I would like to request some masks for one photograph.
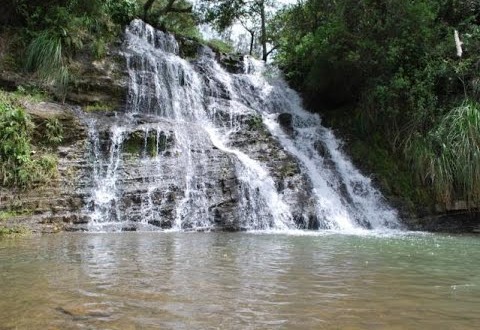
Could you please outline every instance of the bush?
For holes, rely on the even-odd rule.
[[[207,41],[207,45],[214,50],[221,53],[233,53],[234,49],[232,45],[225,42],[221,40],[217,39],[212,39]]]
[[[411,161],[413,168],[420,174],[420,180],[426,184],[432,185],[438,200],[446,203],[457,198],[463,198],[469,201],[480,201],[480,104],[466,100],[462,105],[447,113],[431,131],[424,137],[417,135],[407,142],[405,150],[407,159]]]
[[[55,157],[46,155],[40,155],[34,158],[30,141],[33,127],[33,125],[29,117],[22,108],[15,104],[2,94],[0,97],[0,181],[3,186],[15,186],[24,188],[36,184],[41,183],[55,176],[57,162]]]
[[[138,1],[134,0],[106,0],[106,6],[110,15],[115,23],[119,24],[124,25],[128,24],[135,16],[138,12],[140,7]]]

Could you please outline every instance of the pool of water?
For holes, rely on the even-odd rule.
[[[0,329],[476,329],[480,324],[480,238],[472,236],[445,236],[426,234],[345,235],[332,233],[298,234],[239,233],[132,233],[110,234],[62,234],[0,241]]]

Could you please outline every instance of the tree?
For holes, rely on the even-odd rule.
[[[171,12],[180,13],[191,13],[193,9],[193,5],[189,4],[185,7],[185,3],[181,1],[175,0],[169,0],[166,4],[159,9],[156,10],[154,14],[158,16],[164,15]],[[148,20],[148,15],[152,8],[156,0],[147,0],[143,7],[143,16],[144,20]],[[174,6],[177,5],[181,2],[180,6]],[[164,1],[159,1],[162,2]]]
[[[480,145],[479,141],[480,79],[478,72],[480,58],[480,1],[476,0],[425,0],[407,1],[385,0],[305,0],[280,15],[279,21],[287,25],[281,31],[281,46],[276,60],[294,87],[301,91],[306,104],[316,111],[322,111],[323,117],[336,122],[355,137],[351,140],[362,141],[371,151],[362,154],[375,160],[371,163],[382,164],[376,169],[386,173],[396,172],[398,168],[406,168],[418,174],[420,185],[432,189],[428,194],[437,198],[437,203],[461,199],[476,205],[480,204]],[[400,187],[409,197],[415,189],[384,174],[382,180],[390,187]],[[458,30],[457,44],[462,43],[463,56],[457,57],[453,35]],[[387,170],[383,169],[388,155],[398,164]]]
[[[203,12],[205,22],[212,23],[217,30],[222,31],[236,23],[240,23],[250,35],[250,47],[249,51],[252,55],[256,37],[259,37],[261,48],[262,59],[266,61],[268,57],[273,50],[273,47],[268,48],[271,44],[267,29],[268,23],[271,18],[271,13],[274,6],[274,1],[270,0],[200,0],[200,11]]]
[[[195,15],[191,1],[185,0],[148,0],[143,3],[143,19],[148,23],[163,30],[167,30],[173,33],[194,38],[200,36],[197,27],[198,20]]]

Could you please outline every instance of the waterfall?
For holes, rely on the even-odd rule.
[[[396,213],[383,202],[381,194],[374,189],[369,179],[360,174],[341,151],[340,144],[331,131],[323,127],[319,117],[305,111],[297,94],[287,86],[279,73],[267,69],[263,63],[247,57],[244,62],[244,73],[228,73],[216,59],[216,55],[208,48],[200,48],[196,60],[188,61],[179,56],[180,48],[174,37],[155,29],[139,20],[134,20],[126,30],[123,52],[126,62],[129,81],[125,112],[113,118],[95,118],[89,125],[92,160],[92,188],[85,212],[90,217],[89,230],[257,230],[326,229],[347,230],[359,228],[384,228],[397,226]],[[291,119],[291,126],[279,125],[279,115]]]
[[[341,150],[341,144],[330,129],[323,127],[319,116],[308,112],[303,109],[298,94],[288,87],[278,71],[271,72],[269,82],[265,78],[265,67],[262,62],[247,57],[248,78],[253,86],[258,90],[264,111],[263,118],[265,124],[273,135],[278,138],[282,145],[297,158],[313,185],[313,192],[317,200],[316,208],[327,228],[346,230],[356,227],[379,228],[392,228],[398,226],[397,213],[384,202],[381,193],[373,187],[370,179],[362,175],[353,165]],[[278,125],[278,108],[291,116],[292,124],[288,133]]]

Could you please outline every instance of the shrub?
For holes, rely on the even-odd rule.
[[[447,202],[460,196],[468,201],[480,200],[480,104],[466,100],[462,105],[447,113],[430,131],[425,138],[417,135],[406,143],[405,154],[410,161],[424,183],[432,186],[439,201]]]
[[[40,155],[34,158],[30,141],[33,127],[33,125],[30,118],[22,108],[8,100],[4,95],[0,95],[0,136],[0,181],[3,186],[15,186],[24,188],[35,184],[44,182],[49,179],[55,176],[57,162],[55,157],[46,155]]]

